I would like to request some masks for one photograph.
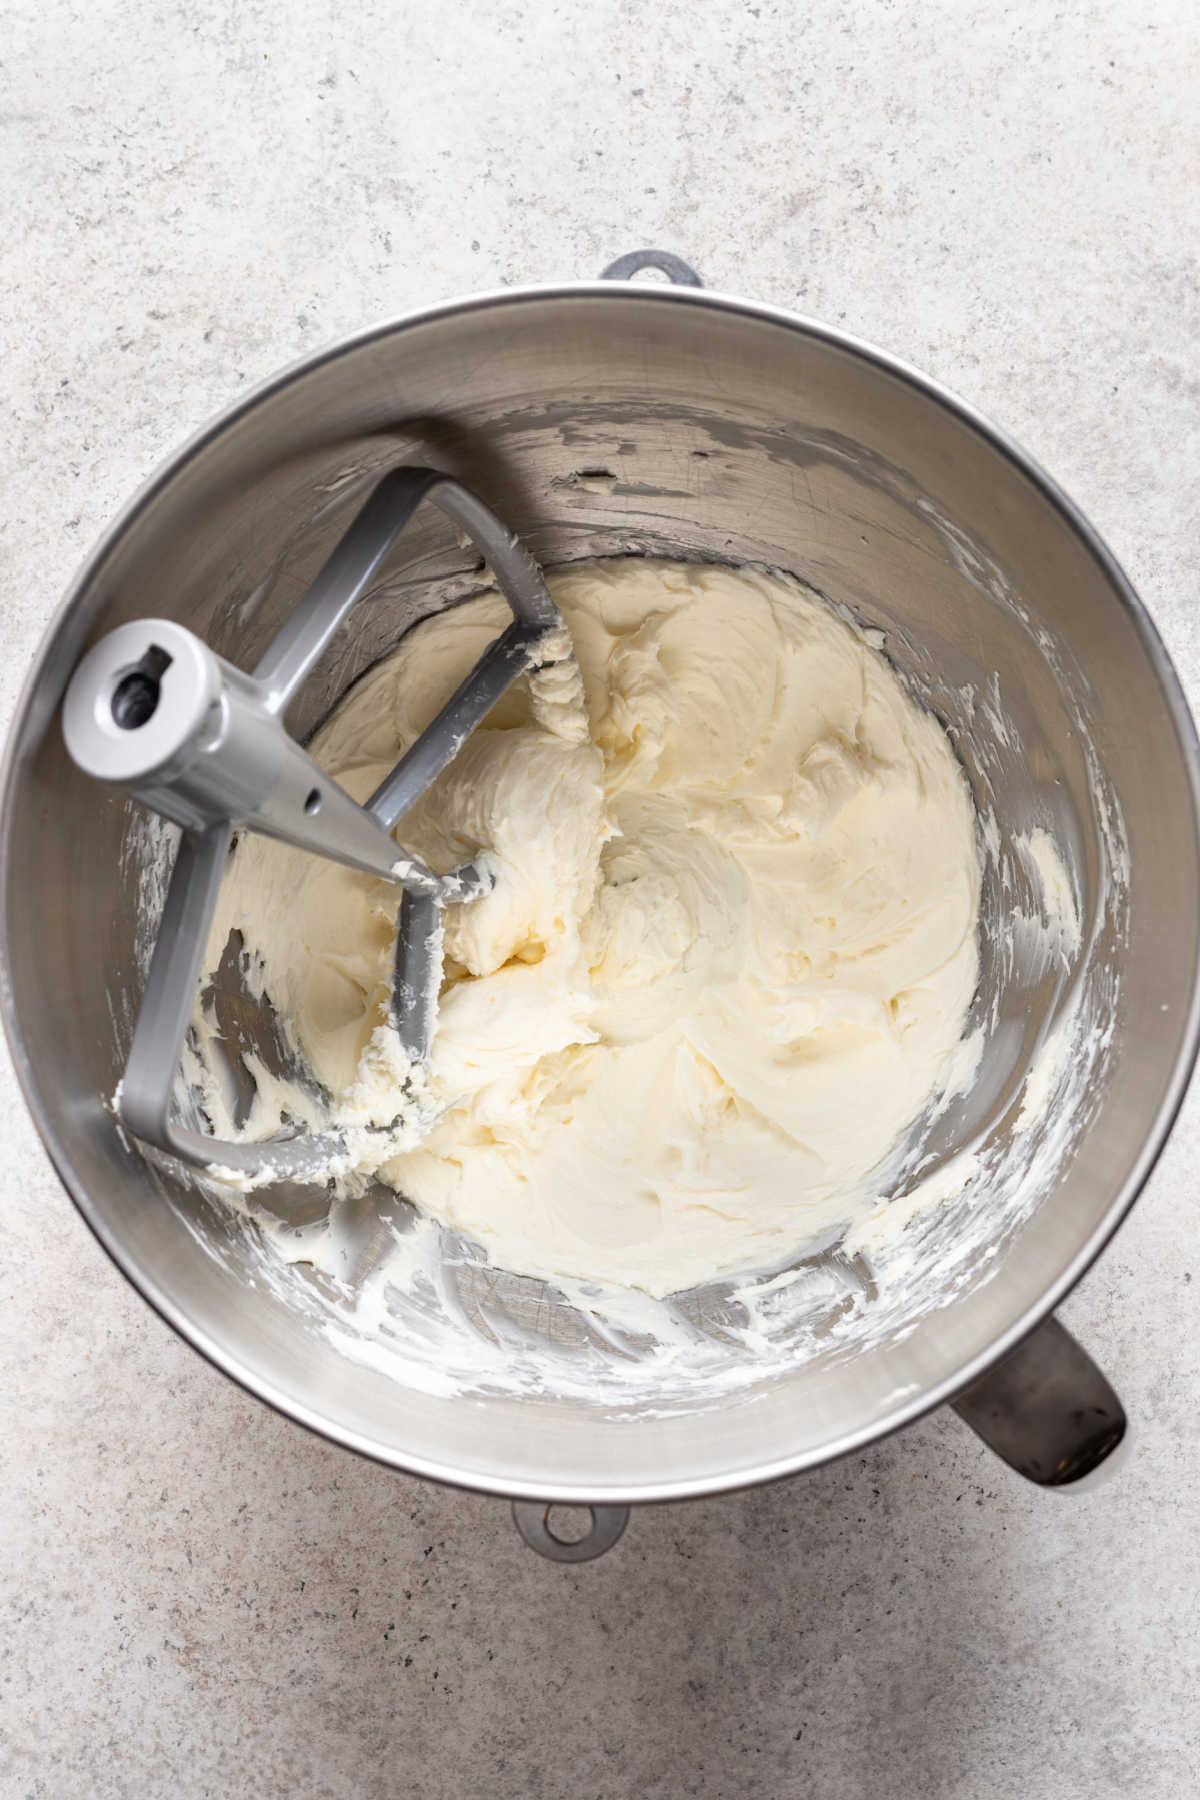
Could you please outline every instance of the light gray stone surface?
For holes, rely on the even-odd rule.
[[[692,258],[712,285],[794,306],[873,338],[966,394],[1048,464],[1098,523],[1148,600],[1195,698],[1200,692],[1196,573],[1200,528],[1197,30],[1193,0],[821,5],[450,0],[446,5],[8,0],[0,40],[0,593],[4,722],[57,595],[102,525],[164,454],[237,392],[300,353],[387,313],[480,286],[592,274],[620,250],[659,242]],[[954,1800],[1184,1798],[1200,1790],[1200,1400],[1196,1218],[1200,1096],[1192,1100],[1140,1207],[1065,1314],[1115,1373],[1138,1429],[1135,1457],[1091,1499],[1047,1498],[1007,1475],[946,1413],[846,1464],[773,1490],[641,1514],[606,1561],[574,1571],[547,1566],[518,1545],[503,1504],[424,1487],[332,1449],[252,1403],[178,1342],[111,1269],[55,1182],[6,1065],[0,1090],[3,1378],[0,1679],[0,1791],[6,1796],[458,1796]]]

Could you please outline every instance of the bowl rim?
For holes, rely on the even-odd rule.
[[[52,1165],[82,1218],[112,1261],[154,1311],[207,1361],[248,1393],[325,1440],[382,1464],[448,1486],[513,1499],[582,1504],[647,1504],[703,1497],[777,1481],[856,1453],[943,1405],[985,1373],[1048,1316],[1085,1274],[1122,1222],[1152,1173],[1180,1111],[1200,1050],[1200,915],[1194,923],[1195,947],[1184,1029],[1169,1081],[1128,1175],[1079,1250],[1014,1321],[986,1347],[929,1387],[910,1394],[878,1420],[844,1433],[823,1447],[762,1459],[712,1475],[607,1484],[533,1480],[499,1475],[488,1480],[452,1461],[395,1451],[329,1419],[246,1367],[145,1273],[97,1213],[60,1137],[25,1051],[9,978],[8,910],[0,895],[0,1012],[19,1084]],[[1156,626],[1107,544],[1067,493],[1014,439],[944,384],[862,338],[789,309],[706,288],[601,279],[495,288],[428,305],[377,321],[287,364],[220,411],[158,465],[91,548],[51,616],[19,694],[0,766],[0,862],[5,864],[20,767],[18,749],[33,699],[63,624],[115,544],[194,455],[271,397],[313,372],[363,348],[408,330],[467,315],[540,301],[572,303],[582,300],[709,308],[806,336],[851,355],[911,387],[968,426],[1033,484],[1090,554],[1122,604],[1147,654],[1182,751],[1192,802],[1192,821],[1200,853],[1200,742],[1182,684]]]

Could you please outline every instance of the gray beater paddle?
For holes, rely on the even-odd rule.
[[[147,619],[116,628],[85,655],[68,684],[61,717],[67,750],[81,771],[127,791],[183,829],[120,1093],[119,1116],[134,1135],[198,1167],[294,1179],[317,1174],[345,1145],[340,1132],[305,1133],[253,1143],[225,1141],[185,1128],[172,1119],[172,1095],[218,891],[234,830],[242,826],[395,883],[401,888],[391,1012],[401,1042],[414,1064],[427,1059],[441,974],[440,913],[445,902],[471,900],[489,889],[489,878],[470,863],[442,876],[399,847],[390,833],[517,676],[549,660],[544,639],[562,625],[537,564],[478,497],[439,471],[402,466],[380,480],[251,676],[231,665],[188,630],[168,620]],[[423,500],[429,500],[464,530],[485,557],[514,618],[363,807],[321,769],[283,727],[282,713],[352,607],[362,598],[400,532]]]

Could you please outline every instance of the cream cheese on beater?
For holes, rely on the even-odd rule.
[[[936,1090],[959,1043],[976,983],[979,868],[971,794],[946,737],[868,641],[796,580],[776,574],[626,557],[550,573],[549,584],[575,646],[583,689],[568,662],[512,687],[398,829],[400,843],[439,871],[480,856],[495,879],[484,898],[445,910],[445,979],[422,1103],[432,1128],[413,1149],[404,1133],[354,1132],[355,1174],[380,1177],[515,1272],[626,1284],[657,1296],[782,1258],[807,1242],[858,1226],[879,1200],[869,1175]],[[231,862],[209,948],[212,968],[233,928],[242,933],[255,986],[271,998],[287,1036],[335,1101],[360,1124],[388,1125],[402,1108],[403,1071],[387,1020],[397,902],[396,888],[257,836],[245,838]],[[503,601],[487,595],[423,624],[353,689],[310,746],[319,763],[364,800],[508,620]],[[261,1073],[255,1135],[307,1106]]]

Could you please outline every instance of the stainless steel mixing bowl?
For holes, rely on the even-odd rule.
[[[159,472],[92,555],[56,617],[30,678],[10,742],[3,796],[3,1004],[17,1070],[51,1157],[81,1213],[120,1267],[176,1330],[245,1387],[333,1440],[419,1474],[529,1501],[633,1502],[709,1493],[798,1471],[861,1446],[951,1396],[1017,1467],[1050,1482],[1089,1468],[1122,1432],[1119,1403],[1084,1356],[1045,1319],[1111,1234],[1145,1181],[1176,1113],[1196,1053],[1200,850],[1196,738],[1176,676],[1148,618],[1114,560],[1070,502],[1015,446],[927,379],[835,331],[764,306],[695,290],[618,281],[489,293],[378,326],[291,369],[228,411]],[[923,1126],[912,1155],[937,1164],[970,1138],[988,1143],[993,1177],[940,1207],[915,1238],[918,1277],[884,1305],[867,1259],[816,1258],[834,1287],[793,1345],[755,1365],[729,1283],[679,1303],[675,1315],[740,1378],[658,1388],[643,1336],[604,1337],[575,1305],[539,1284],[498,1277],[461,1246],[447,1246],[467,1393],[434,1379],[399,1380],[322,1314],[331,1297],[311,1271],[273,1262],[255,1225],[121,1134],[106,1103],[120,1074],[169,847],[121,798],[93,787],[67,761],[56,716],[66,681],[84,647],[118,624],[147,613],[178,619],[246,666],[275,632],[372,479],[400,461],[436,462],[479,493],[546,564],[628,550],[764,562],[795,571],[868,626],[949,730],[994,827],[984,894],[983,1060],[967,1098]],[[290,724],[303,737],[356,676],[418,619],[471,591],[479,572],[440,516],[419,514],[382,581],[301,695]],[[1011,846],[1040,823],[1064,846],[1084,921],[1081,950],[1053,967],[1013,951],[1005,920],[1019,881]],[[1091,1021],[1073,1056],[1087,1077],[1055,1088],[1057,1136],[1018,1153],[1014,1124],[1028,1070],[1072,997]],[[389,1330],[402,1347],[425,1329],[408,1296],[392,1292]],[[320,1195],[269,1195],[281,1217],[311,1218]],[[494,1376],[505,1356],[533,1371],[524,1389]],[[471,1392],[471,1342],[486,1350]]]

